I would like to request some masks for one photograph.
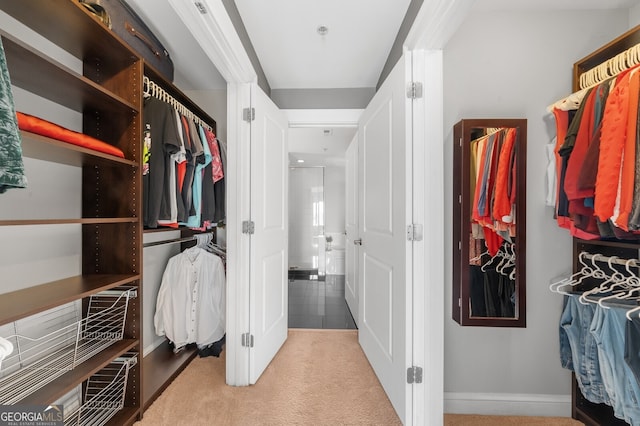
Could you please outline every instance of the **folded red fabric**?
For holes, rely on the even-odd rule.
[[[118,148],[90,136],[64,128],[51,122],[17,111],[18,125],[21,130],[27,131],[90,149],[122,158],[125,158],[123,151]]]

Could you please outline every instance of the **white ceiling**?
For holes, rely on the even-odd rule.
[[[238,9],[266,76],[272,89],[344,88],[375,87],[411,0],[235,0]],[[329,30],[327,35],[321,37],[316,31],[319,25],[326,25]]]

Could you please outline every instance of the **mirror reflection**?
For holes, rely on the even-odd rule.
[[[454,187],[458,199],[454,201],[454,215],[456,219],[453,237],[458,240],[457,253],[454,249],[454,319],[463,325],[504,326],[525,326],[524,255],[526,165],[526,120],[491,120],[463,120],[454,127],[454,138],[458,146],[454,153],[454,176],[460,180],[455,182]]]
[[[470,315],[474,317],[515,317],[516,290],[515,286],[516,270],[516,197],[516,173],[515,155],[517,147],[518,128],[477,128],[472,131],[473,139],[470,143],[470,179],[471,211],[469,240],[469,261]]]

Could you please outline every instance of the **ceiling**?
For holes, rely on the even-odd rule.
[[[272,89],[342,88],[375,87],[411,0],[269,0],[235,0],[239,12],[270,85]],[[328,33],[323,36],[318,34],[317,28],[322,25],[328,27]]]

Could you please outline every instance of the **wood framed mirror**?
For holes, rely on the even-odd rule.
[[[462,326],[526,327],[526,153],[527,119],[465,119],[454,125],[453,204],[454,221],[453,230],[453,281],[452,318]]]

